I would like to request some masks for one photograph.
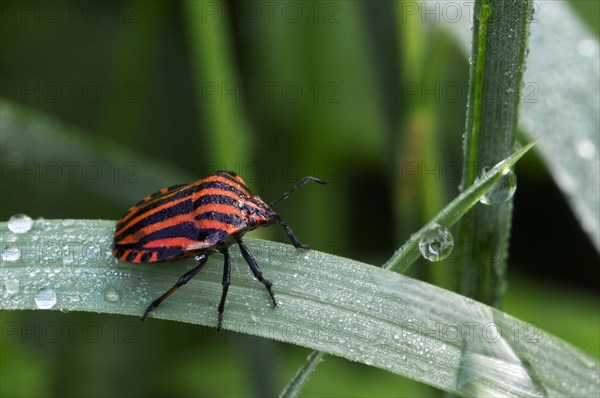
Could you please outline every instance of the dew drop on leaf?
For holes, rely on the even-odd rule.
[[[437,224],[433,224],[424,234],[419,243],[419,249],[424,258],[433,262],[442,260],[450,254],[454,246],[453,237],[449,230]]]
[[[503,203],[509,200],[514,195],[517,186],[516,175],[513,170],[507,168],[502,175],[490,189],[488,192],[481,197],[480,202],[487,205],[494,205]],[[484,169],[483,173],[488,172]]]
[[[35,296],[35,300],[36,304],[39,309],[50,309],[56,304],[57,300],[55,291],[49,288],[45,288],[38,291]]]
[[[33,220],[29,216],[22,214],[16,214],[11,217],[8,221],[7,225],[10,231],[14,232],[19,234],[28,232],[32,228]]]
[[[576,150],[578,155],[582,158],[586,160],[593,160],[596,154],[596,149],[594,144],[590,141],[586,139],[581,139],[576,145]]]
[[[119,292],[115,289],[114,288],[110,288],[105,291],[104,296],[105,299],[110,302],[116,302],[120,300],[120,296]]]

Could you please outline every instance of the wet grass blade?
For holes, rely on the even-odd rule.
[[[575,347],[507,314],[444,289],[377,267],[317,251],[299,251],[288,245],[247,238],[247,244],[266,274],[273,283],[280,305],[275,311],[271,306],[263,286],[254,280],[238,251],[232,251],[232,284],[226,308],[224,328],[240,332],[295,344],[387,370],[457,394],[597,396],[600,392],[598,381],[600,362]],[[0,223],[0,242],[2,257],[0,277],[0,310],[21,310],[44,309],[125,314],[139,317],[149,302],[170,287],[174,281],[195,262],[191,259],[158,266],[117,263],[110,254],[114,221],[86,220],[36,220],[29,231],[17,233],[8,228],[8,223]],[[166,301],[151,317],[211,326],[216,326],[216,308],[221,289],[221,257],[214,255],[200,274]]]
[[[472,207],[477,204],[481,197],[528,151],[538,142],[536,141],[521,148],[489,170],[485,177],[479,179],[449,204],[435,217],[408,240],[388,261],[383,267],[387,269],[402,273],[421,255],[418,246],[425,232],[431,228],[434,224],[438,224],[448,229],[453,225]]]

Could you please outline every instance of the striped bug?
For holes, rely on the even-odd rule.
[[[277,305],[272,288],[272,283],[263,276],[260,268],[241,238],[245,233],[256,228],[273,224],[279,224],[283,226],[294,247],[304,249],[310,248],[298,240],[290,228],[272,208],[277,203],[286,198],[299,187],[310,181],[325,184],[325,181],[312,177],[305,177],[279,199],[269,205],[258,196],[253,194],[239,175],[229,171],[218,171],[213,175],[193,183],[176,185],[166,188],[146,197],[130,208],[127,212],[117,223],[114,237],[113,256],[123,261],[137,263],[148,263],[173,260],[194,255],[199,264],[180,277],[173,287],[152,302],[146,309],[142,317],[142,321],[170,295],[194,277],[205,265],[209,256],[217,251],[224,255],[224,267],[221,298],[218,308],[218,320],[217,329],[221,329],[225,302],[230,282],[231,265],[228,249],[233,244],[237,244],[252,273],[266,288],[275,308]]]

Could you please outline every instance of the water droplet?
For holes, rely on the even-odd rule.
[[[19,247],[15,244],[6,244],[2,250],[1,257],[2,260],[7,262],[20,260],[21,254]]]
[[[594,158],[596,153],[596,149],[593,143],[587,139],[583,139],[577,143],[576,148],[577,152],[579,156],[585,159],[590,160]]]
[[[579,54],[586,57],[591,57],[589,58],[596,56],[597,52],[595,41],[592,39],[582,39],[577,45],[577,49]]]
[[[447,257],[452,251],[454,244],[453,237],[449,230],[437,224],[433,224],[424,234],[419,243],[419,249],[424,258],[430,261],[440,261]]]
[[[110,302],[116,302],[120,300],[120,296],[119,292],[115,289],[114,288],[110,288],[105,291],[104,296],[105,299]]]
[[[15,279],[9,279],[4,282],[4,287],[5,285],[7,295],[11,295],[16,294],[19,290],[20,284],[19,280]]]
[[[14,233],[26,233],[31,229],[33,224],[33,220],[29,216],[22,214],[16,214],[11,217],[8,222],[8,229]]]
[[[62,221],[62,225],[66,227],[71,226],[73,226],[75,222],[75,220],[71,219],[66,219]]]
[[[57,300],[56,294],[53,289],[47,288],[39,290],[36,294],[35,299],[36,304],[39,309],[50,309],[56,304]]]
[[[517,184],[516,175],[512,169],[507,168],[503,173],[503,174],[490,189],[488,192],[481,197],[480,202],[487,205],[501,204],[509,200],[515,193]],[[484,168],[484,172],[487,173],[487,172]]]

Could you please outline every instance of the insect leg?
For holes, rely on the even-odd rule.
[[[224,267],[222,285],[223,286],[221,298],[218,308],[218,321],[217,330],[220,330],[222,325],[224,308],[225,303],[228,290],[230,283],[230,279],[231,267],[229,254],[227,249],[223,251],[224,261]]]
[[[199,259],[199,263],[196,267],[182,275],[179,279],[174,286],[161,296],[156,299],[148,306],[143,315],[141,319],[145,320],[147,316],[167,298],[180,287],[184,285],[196,275],[203,268],[207,261],[208,257],[207,255],[201,255]]]
[[[272,300],[274,307],[278,306],[277,305],[272,288],[272,283],[266,279],[262,276],[262,272],[260,268],[246,246],[243,242],[240,237],[234,236],[237,242],[242,254],[244,258],[248,264],[253,274],[260,282],[264,284]]]
[[[284,222],[278,214],[277,216],[277,223],[283,226],[294,247],[297,248],[306,249],[310,249],[309,245],[302,243],[298,240],[289,226],[285,221]]]

